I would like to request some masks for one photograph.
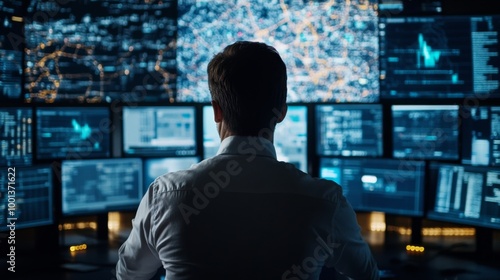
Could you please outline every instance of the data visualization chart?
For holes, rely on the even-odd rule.
[[[110,156],[111,121],[109,109],[105,107],[56,107],[52,108],[36,108],[37,126],[37,140],[36,155],[37,159],[59,159],[104,158]]]
[[[430,17],[380,18],[380,90],[381,98],[461,98],[473,96],[482,99],[493,97],[500,97],[498,93],[500,77],[499,72],[500,67],[498,49],[500,20],[499,16],[436,16]]]
[[[175,16],[176,10],[175,1],[114,0],[44,1],[34,0],[30,2],[25,30],[26,40],[25,95],[24,99],[28,102],[42,102],[49,103],[61,101],[72,101],[86,103],[109,102],[116,100],[127,102],[153,102],[161,100],[173,100],[175,92]]]
[[[177,63],[178,69],[177,90],[178,94],[176,100],[182,102],[210,102],[206,71],[209,60],[227,45],[239,40],[260,41],[272,45],[277,49],[287,66],[288,78],[288,102],[377,102],[379,89],[378,52],[378,34],[376,1],[262,1],[203,1],[181,0],[178,4],[178,34]]]

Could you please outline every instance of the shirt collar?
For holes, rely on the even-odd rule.
[[[249,155],[266,156],[271,157],[275,159],[277,158],[276,153],[274,146],[272,142],[264,138],[255,136],[229,136],[222,141],[218,150],[217,155],[223,154],[244,155]]]

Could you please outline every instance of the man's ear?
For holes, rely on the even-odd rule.
[[[211,102],[214,113],[214,120],[217,124],[218,123],[222,122],[223,117],[223,113],[221,108],[217,101],[213,101]]]
[[[287,113],[288,106],[286,105],[288,104],[284,104],[281,111],[280,115],[278,116],[277,123],[279,123],[283,121]]]

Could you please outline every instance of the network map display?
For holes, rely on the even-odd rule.
[[[15,229],[19,229],[54,224],[52,169],[48,166],[31,166],[29,167],[18,167],[0,172],[0,231],[8,230],[8,218],[10,222],[15,222]],[[12,182],[9,178],[14,178],[15,184],[12,184],[15,192],[15,207],[9,207],[8,182]]]
[[[352,205],[353,209],[363,211],[378,211],[393,214],[412,216],[423,216],[424,211],[423,207],[425,162],[421,161],[410,161],[391,159],[358,159],[320,158],[320,177],[326,179],[332,180],[342,186],[344,195]]]
[[[383,116],[381,104],[358,104],[340,105],[316,105],[317,154],[325,156],[381,156],[383,151],[382,128]]]
[[[32,109],[25,107],[9,108],[5,107],[0,109],[0,166],[7,166],[11,167],[16,166],[22,166],[31,165],[33,160],[32,151],[33,144],[32,135],[32,121],[33,123]]]
[[[293,164],[299,169],[308,173],[307,146],[307,106],[299,105],[289,105],[286,117],[282,122],[277,124],[275,128],[274,139],[274,144],[278,160]],[[216,126],[212,106],[208,105],[203,107],[203,141],[204,159],[215,156],[219,148],[221,141]]]
[[[131,0],[104,0],[48,1],[32,0],[28,8],[28,14],[25,26],[26,43],[25,100],[29,102],[46,102],[71,101],[92,103],[119,100],[126,102],[173,100],[175,92],[175,63],[176,1],[171,0],[155,1]]]
[[[144,192],[146,192],[152,182],[158,177],[167,173],[188,169],[194,164],[199,162],[199,157],[173,157],[171,158],[148,158],[143,160],[143,169],[144,181],[143,179],[144,187]]]
[[[41,160],[52,159],[61,159],[104,158],[110,156],[110,133],[111,121],[109,108],[105,107],[40,107],[36,108],[37,124],[37,134],[36,157]]]
[[[439,163],[432,163],[430,168],[433,180],[432,185],[436,188],[435,200],[428,212],[428,218],[435,220],[477,226],[500,229],[500,169],[474,166],[445,164]]]
[[[425,17],[380,17],[380,88],[381,98],[456,98],[473,97],[483,100],[487,98],[499,98],[500,64],[500,57],[498,51],[500,24],[500,16],[430,16]]]
[[[126,155],[143,156],[187,156],[196,154],[196,143],[195,106],[171,106],[163,107],[145,106],[143,107],[123,107],[123,150]]]
[[[483,106],[479,107],[464,108],[461,126],[462,136],[462,163],[471,165],[500,166],[500,106]]]
[[[62,177],[62,212],[64,216],[102,213],[110,211],[131,210],[136,209],[143,195],[143,184],[142,163],[141,159],[135,158],[112,158],[114,159],[91,160],[64,160],[61,167]]]
[[[178,74],[177,85],[177,101],[210,102],[206,69],[211,58],[228,44],[239,40],[260,41],[270,44],[277,49],[287,66],[288,78],[288,102],[377,102],[379,89],[378,52],[378,20],[376,7],[377,1],[242,1],[198,1],[180,0],[178,4],[178,26],[177,59]]]
[[[0,0],[0,100],[19,100],[21,96],[22,74],[22,29],[22,14],[23,0]]]
[[[398,158],[423,159],[458,159],[459,155],[459,116],[458,105],[391,105],[392,119],[393,141],[393,157]]]

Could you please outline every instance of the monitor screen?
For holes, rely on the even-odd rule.
[[[23,0],[0,0],[0,100],[20,100],[21,95],[22,77],[22,52],[23,46],[21,45],[23,41],[22,23],[23,21]]]
[[[178,4],[178,30],[177,53],[178,76],[177,81],[177,101],[211,102],[206,71],[208,63],[216,53],[220,52],[227,44],[242,40],[263,42],[274,46],[280,54],[287,67],[288,102],[377,102],[379,89],[378,52],[378,13],[376,0],[360,1],[287,1],[281,5],[274,1],[261,0],[227,1],[223,0],[209,1],[193,1],[181,0]]]
[[[308,171],[308,152],[307,148],[308,142],[307,143],[308,133],[307,129],[308,125],[308,114],[307,107],[302,105],[288,105],[287,113],[283,121],[275,126],[274,141],[277,157],[278,160],[290,163],[299,169],[307,173]]]
[[[463,114],[461,126],[462,138],[462,163],[471,165],[500,166],[500,106],[483,106],[479,107],[475,107],[463,108]]]
[[[5,172],[0,172],[0,231],[7,231],[5,230],[28,228],[45,225],[50,225],[54,223],[53,194],[53,184],[52,171],[50,166],[32,166],[28,167],[13,167],[5,168]]]
[[[301,105],[288,105],[288,109],[287,114],[284,120],[276,125],[274,136],[274,144],[278,160],[293,164],[299,169],[308,173],[307,148],[307,106]],[[204,159],[215,156],[220,146],[220,137],[217,131],[212,107],[209,105],[203,106],[203,141]]]
[[[205,159],[210,157],[215,156],[219,148],[221,141],[214,118],[214,113],[213,109],[211,105],[204,105],[203,108],[203,158]]]
[[[176,157],[174,158],[151,158],[143,159],[143,169],[144,181],[143,179],[144,187],[144,192],[146,192],[151,183],[158,177],[164,174],[181,170],[189,169],[192,165],[199,162],[199,157]]]
[[[331,180],[342,186],[344,195],[351,204],[354,210],[361,211],[376,211],[399,215],[412,216],[423,216],[424,210],[423,210],[425,167],[425,162],[421,161],[413,161],[392,159],[354,158],[320,158],[320,177],[326,179]]]
[[[146,107],[123,107],[123,150],[126,155],[143,156],[182,156],[195,155],[197,147],[196,142],[196,120],[195,115],[196,111],[194,106],[179,106],[157,107],[148,106]]]
[[[392,116],[393,148],[393,157],[398,158],[429,159],[446,159],[453,160],[458,159],[459,155],[458,149],[459,145],[458,137],[459,131],[458,105],[391,105]]]
[[[41,102],[50,103],[62,101],[93,103],[118,100],[126,102],[155,102],[161,100],[173,100],[175,92],[175,63],[176,1],[171,0],[153,1],[132,0],[128,1],[105,0],[93,1],[84,0],[66,1],[57,1],[33,0],[29,2],[25,26],[26,47],[25,54],[25,101],[30,102]]]
[[[317,154],[321,156],[381,156],[383,152],[382,127],[382,104],[333,104],[331,105],[317,105],[316,110]]]
[[[430,204],[432,208],[427,213],[428,218],[434,220],[491,228],[500,229],[500,169],[496,168],[464,165],[456,165],[440,163],[431,163],[430,167],[431,175],[431,185],[435,189],[434,202]]]
[[[8,166],[10,167],[32,165],[32,123],[33,119],[32,114],[32,108],[14,107],[7,108],[0,108],[0,159],[0,166]]]
[[[90,215],[112,211],[118,211],[133,210],[137,208],[143,195],[143,187],[142,160],[138,158],[111,158],[113,159],[89,160],[63,160],[61,168],[62,176],[62,214],[67,216],[76,215]]]
[[[381,17],[379,26],[380,30],[380,89],[381,98],[460,98],[471,97],[482,99],[500,97],[499,89],[500,77],[499,71],[500,61],[498,50],[500,25],[500,16],[478,16],[469,15],[459,16]]]
[[[104,158],[110,156],[110,128],[111,124],[110,113],[110,109],[106,107],[36,107],[37,124],[36,122],[37,130],[36,157],[41,160],[54,159]]]

